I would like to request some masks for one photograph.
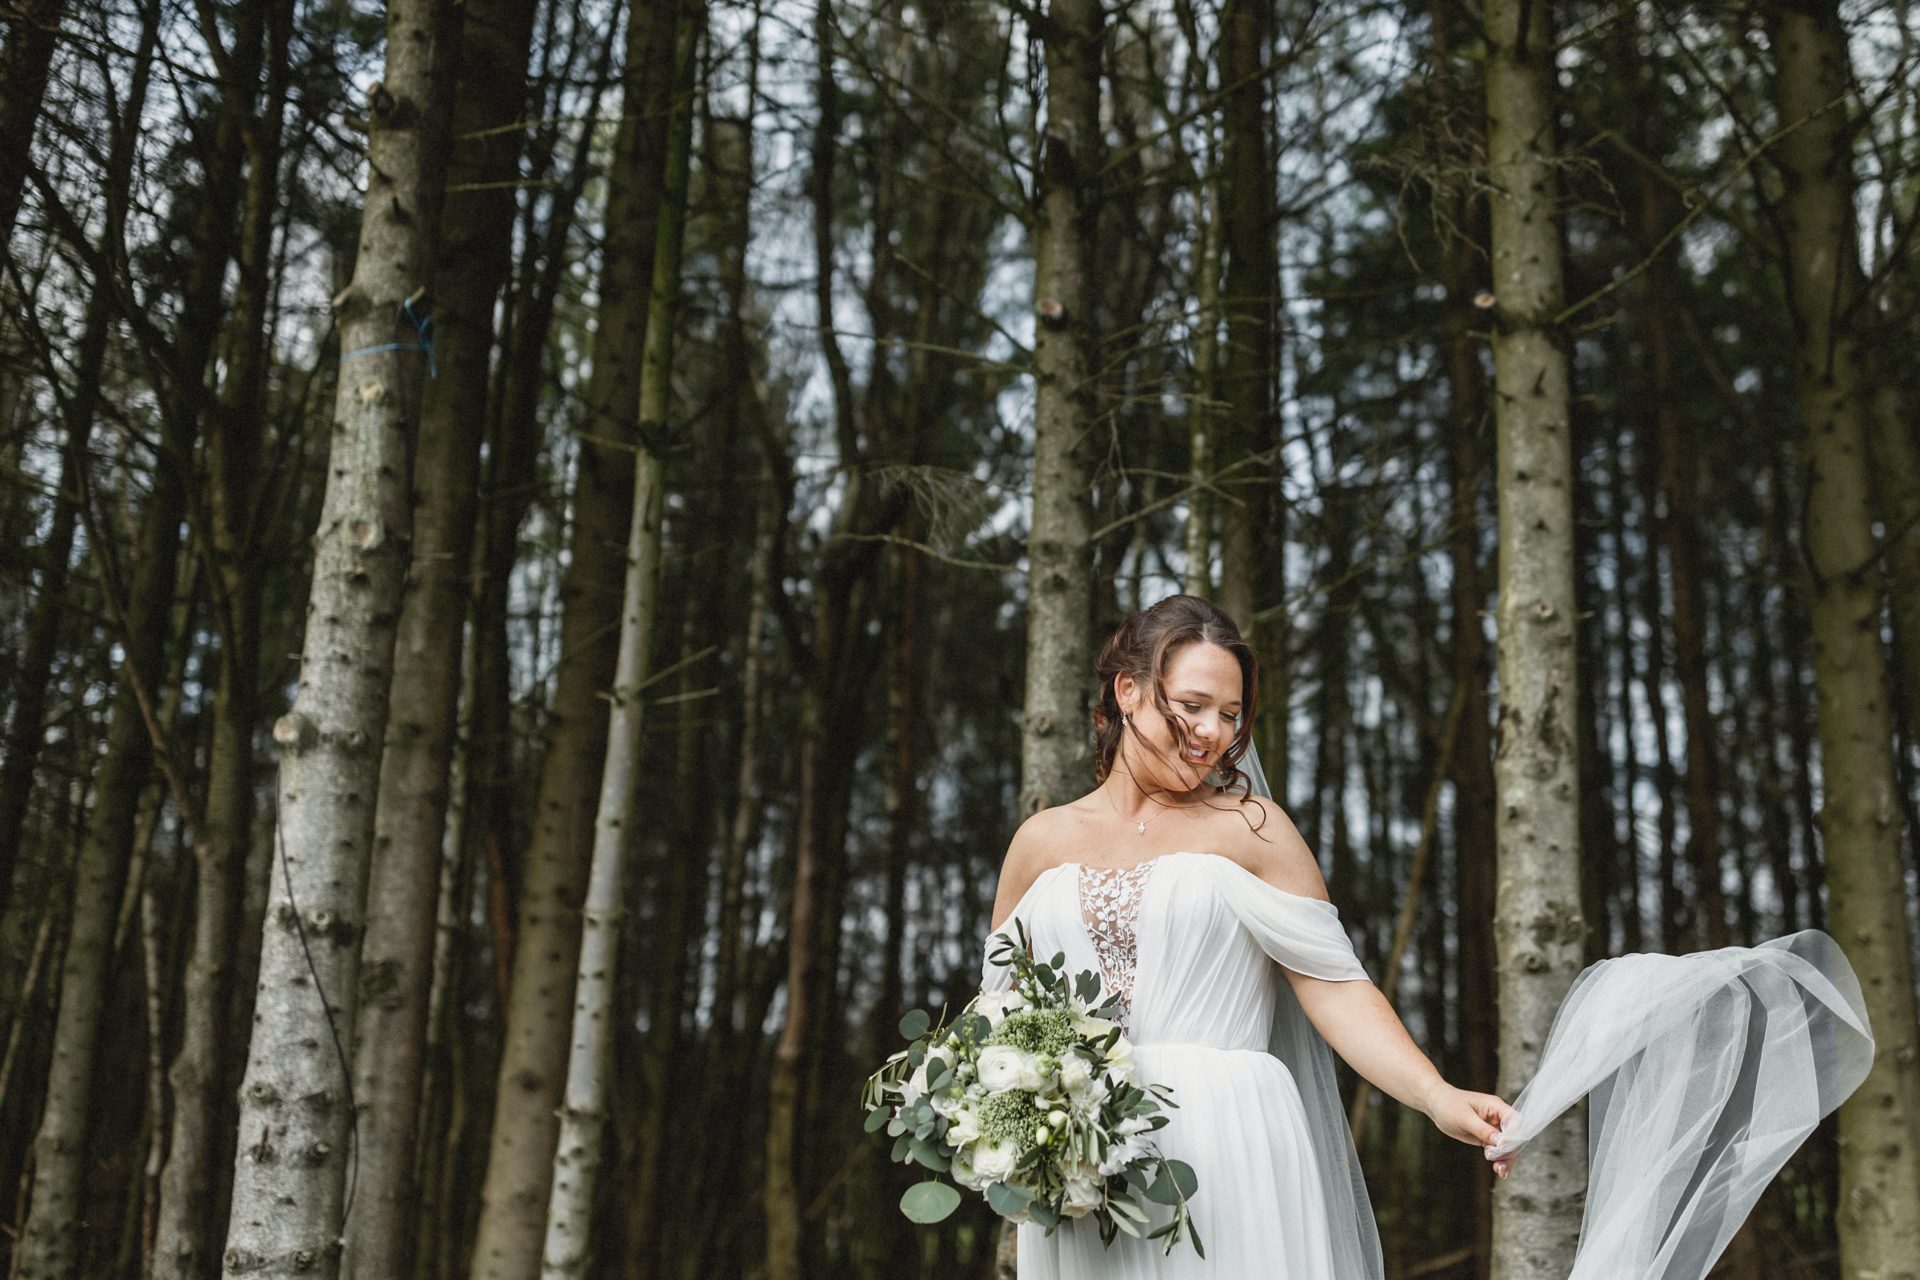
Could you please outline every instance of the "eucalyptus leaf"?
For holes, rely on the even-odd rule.
[[[1033,1200],[1032,1194],[1024,1188],[1000,1182],[990,1183],[987,1189],[987,1200],[996,1213],[1008,1218],[1026,1208]]]
[[[1181,1160],[1169,1159],[1164,1164],[1183,1197],[1191,1197],[1197,1192],[1197,1177],[1191,1166]]]
[[[924,1166],[937,1172],[947,1172],[950,1167],[950,1158],[935,1145],[919,1137],[915,1137],[910,1140],[910,1148],[914,1160]]]
[[[934,1180],[916,1183],[901,1198],[900,1207],[904,1215],[914,1223],[929,1224],[940,1222],[953,1213],[962,1200],[958,1190],[949,1184]]]

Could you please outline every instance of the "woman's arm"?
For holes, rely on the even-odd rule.
[[[1332,1049],[1358,1073],[1388,1096],[1428,1116],[1443,1133],[1464,1142],[1484,1147],[1492,1145],[1511,1112],[1509,1105],[1494,1095],[1461,1090],[1449,1084],[1413,1040],[1387,1000],[1371,980],[1329,981],[1283,970],[1305,1013]],[[1495,1161],[1495,1172],[1505,1177],[1510,1160]]]
[[[1413,1040],[1386,998],[1370,980],[1329,981],[1283,969],[1306,1015],[1333,1050],[1363,1077],[1390,1097],[1427,1115],[1441,1131],[1463,1142],[1489,1147],[1512,1112],[1509,1105],[1494,1095],[1461,1090],[1449,1085]],[[1329,896],[1315,858],[1285,811],[1268,799],[1255,798],[1267,816],[1257,839],[1240,843],[1249,869],[1275,886],[1295,894],[1327,900]],[[1494,1161],[1495,1172],[1505,1178],[1511,1159]]]

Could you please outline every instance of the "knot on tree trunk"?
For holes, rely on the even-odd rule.
[[[277,719],[272,730],[274,740],[286,751],[296,753],[311,747],[318,737],[318,731],[312,720],[297,710],[291,710]]]

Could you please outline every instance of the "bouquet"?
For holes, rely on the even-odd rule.
[[[1053,1230],[1062,1219],[1094,1215],[1105,1245],[1123,1231],[1139,1239],[1150,1220],[1141,1198],[1173,1208],[1171,1220],[1146,1233],[1146,1238],[1164,1238],[1166,1254],[1188,1234],[1199,1257],[1205,1252],[1187,1208],[1198,1182],[1190,1165],[1162,1157],[1148,1136],[1168,1123],[1172,1089],[1138,1080],[1131,1045],[1111,1016],[1118,1009],[1113,998],[1100,1003],[1100,976],[1087,970],[1068,982],[1062,952],[1045,964],[1034,961],[1024,923],[1016,921],[1017,939],[1000,938],[989,958],[1014,972],[1010,990],[978,994],[953,1020],[935,1023],[923,1009],[909,1012],[899,1026],[911,1046],[892,1055],[862,1088],[867,1133],[884,1129],[895,1139],[891,1159],[927,1168],[929,1176],[902,1196],[901,1210],[916,1223],[940,1222],[962,1202],[961,1192],[936,1175],[983,1196],[998,1215]]]

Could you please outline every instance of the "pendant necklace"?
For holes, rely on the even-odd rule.
[[[1138,835],[1144,835],[1148,823],[1155,819],[1169,807],[1161,804],[1157,801],[1153,801],[1158,807],[1158,811],[1146,819],[1142,820],[1135,820],[1133,824]],[[1111,795],[1109,795],[1109,802],[1115,810],[1117,816],[1121,816],[1124,822],[1126,820],[1119,810]],[[1149,800],[1153,799],[1148,795]]]

